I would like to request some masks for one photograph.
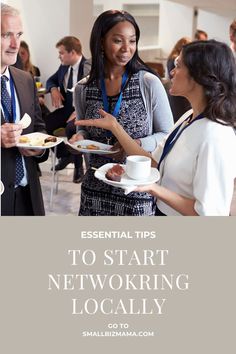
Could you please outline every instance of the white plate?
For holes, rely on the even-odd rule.
[[[4,186],[1,180],[0,181],[0,195],[2,195],[4,191]]]
[[[159,171],[155,168],[151,168],[151,172],[149,177],[146,178],[141,180],[137,180],[129,178],[126,173],[123,175],[120,182],[114,181],[112,181],[106,178],[105,175],[108,169],[112,168],[115,164],[113,163],[109,163],[102,166],[95,171],[95,177],[104,182],[115,187],[119,187],[125,189],[130,186],[134,186],[147,185],[154,183],[158,181],[160,177]],[[124,169],[125,171],[126,167],[125,165],[121,165]]]
[[[19,143],[18,142],[17,147],[21,148],[34,149],[44,149],[51,148],[59,144],[63,141],[63,138],[57,137],[57,141],[48,143],[45,145],[39,144],[41,140],[43,142],[46,138],[50,136],[50,135],[38,132],[35,132],[33,133],[22,135],[28,137],[32,142],[23,143]],[[39,143],[36,142],[38,141]]]
[[[114,146],[112,145],[104,144],[96,141],[90,140],[79,140],[81,141],[76,141],[76,142],[72,144],[67,141],[66,142],[69,146],[77,151],[85,153],[102,154],[113,154],[118,152],[120,150],[109,150]],[[97,150],[93,149],[88,149],[85,147],[89,145],[94,145],[98,147],[98,149]],[[84,148],[78,148],[78,145],[82,146]]]

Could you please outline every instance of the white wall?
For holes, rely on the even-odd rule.
[[[209,12],[199,10],[198,21],[198,29],[202,29],[208,33],[208,38],[210,39],[214,39],[222,41],[227,43],[230,44],[229,35],[229,27],[232,22],[234,14],[232,14],[232,18],[229,18],[213,14]]]
[[[192,38],[192,21],[193,11],[191,7],[189,7],[169,1],[165,0],[160,0],[160,17],[159,21],[160,25],[159,30],[160,31],[159,36],[159,44],[162,49],[162,54],[164,58],[167,57],[176,42],[182,37],[186,36]]]
[[[90,34],[94,21],[93,14],[93,0],[70,0],[70,13],[69,34],[78,37],[81,41],[84,55],[88,58],[90,54],[89,44]]]

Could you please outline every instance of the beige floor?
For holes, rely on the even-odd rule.
[[[58,191],[56,191],[56,183],[54,183],[55,188],[53,194],[52,203],[50,203],[51,197],[52,176],[50,159],[42,164],[40,166],[42,172],[42,176],[40,178],[42,189],[45,207],[46,215],[73,215],[77,216],[79,208],[80,200],[80,188],[81,184],[76,184],[72,182],[73,178],[73,165],[71,164],[65,169],[61,171],[57,172],[58,184]]]
[[[45,205],[46,215],[78,215],[79,206],[80,202],[80,188],[81,184],[76,184],[72,182],[73,176],[73,165],[71,164],[65,169],[57,173],[58,177],[58,192],[54,191],[53,196],[51,207],[50,208],[50,203],[52,180],[52,172],[50,171],[51,165],[51,160],[49,159],[45,163],[41,164],[42,176],[40,179],[41,181],[42,188],[44,200]],[[231,215],[236,217],[236,181],[235,186],[231,209]]]

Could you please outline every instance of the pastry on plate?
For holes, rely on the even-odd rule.
[[[113,181],[120,182],[122,177],[122,176],[125,172],[124,168],[119,164],[115,164],[112,168],[108,169],[105,175],[106,178]]]

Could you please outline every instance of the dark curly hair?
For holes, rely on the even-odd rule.
[[[135,27],[136,41],[137,46],[140,36],[140,30],[133,16],[125,11],[112,10],[108,10],[100,14],[96,20],[93,26],[90,38],[90,49],[92,58],[92,62],[89,80],[88,79],[87,85],[89,85],[92,81],[96,80],[98,86],[102,75],[104,75],[104,61],[102,49],[102,41],[108,31],[112,28],[117,24],[121,22],[128,21]],[[141,59],[138,53],[138,49],[136,46],[136,50],[134,55],[128,64],[129,75],[142,69],[153,73],[156,75]]]
[[[182,50],[182,55],[183,61],[188,70],[191,77],[200,85],[204,88],[207,104],[204,113],[208,119],[219,123],[225,125],[236,127],[236,64],[232,52],[227,44],[213,40],[203,41],[193,42],[184,46]]]

